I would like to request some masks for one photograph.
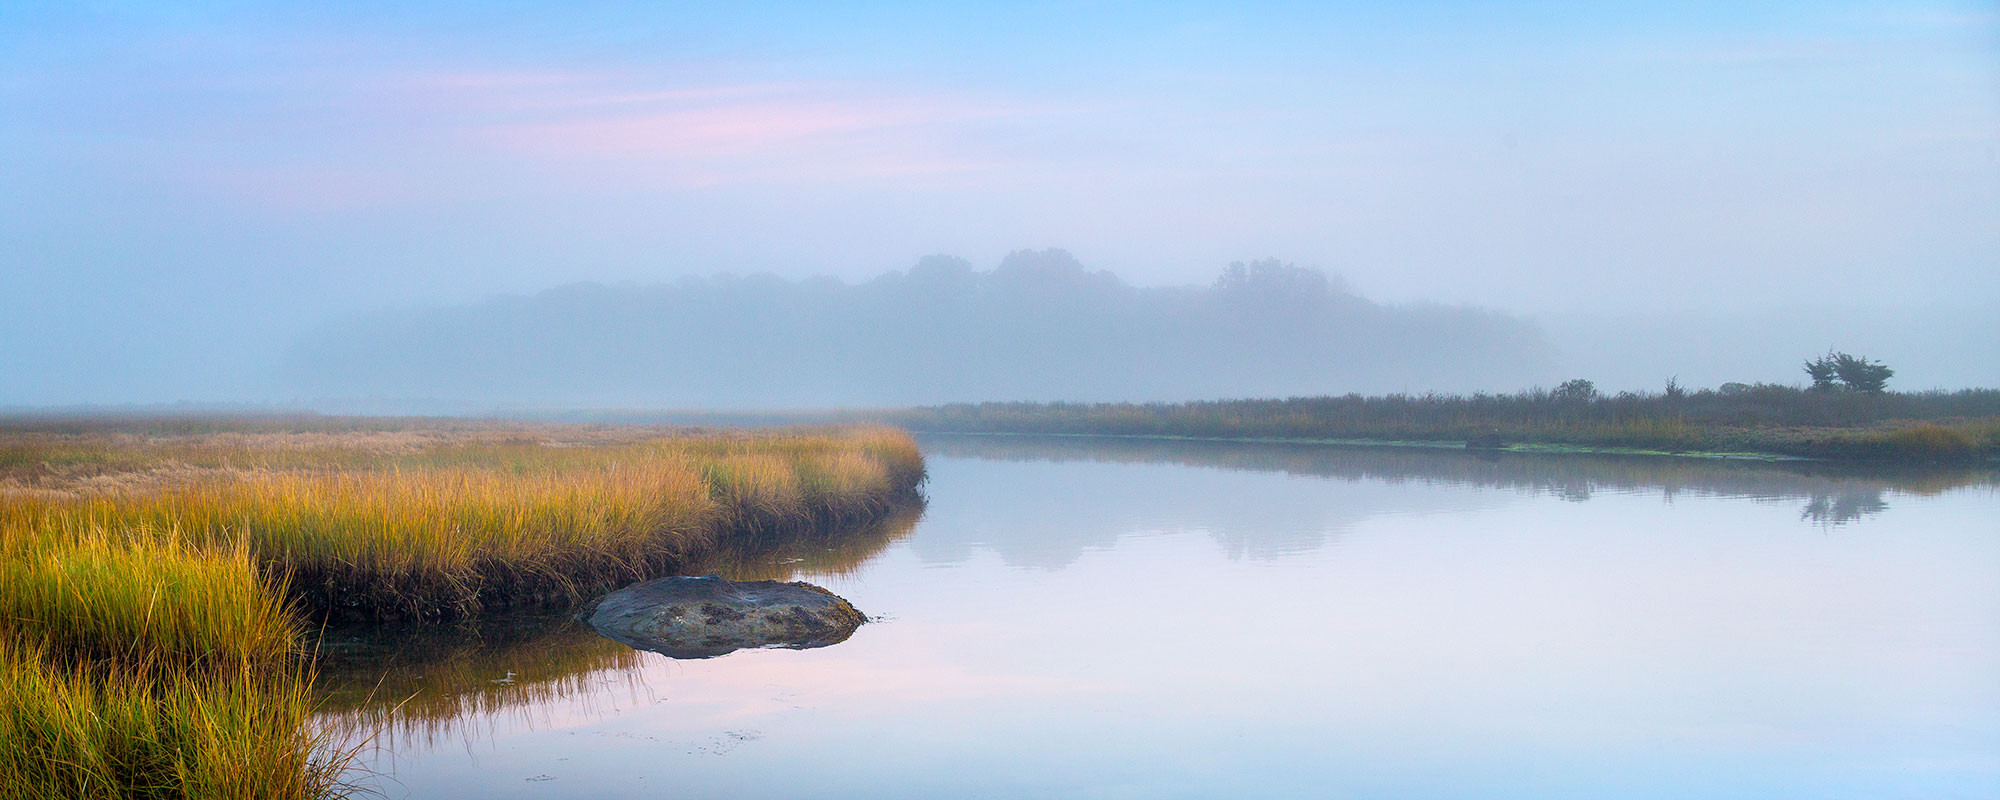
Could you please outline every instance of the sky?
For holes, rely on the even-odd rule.
[[[1208,283],[1232,260],[1272,257],[1327,270],[1378,302],[1475,304],[1522,315],[1724,314],[1840,307],[1919,319],[2000,307],[2000,5],[1993,2],[1132,4],[423,3],[262,4],[6,3],[0,10],[0,369],[0,404],[257,399],[257,368],[303,331],[334,317],[388,308],[464,303],[583,281],[654,283],[721,272],[861,280],[945,252],[989,268],[1013,249],[1059,247],[1138,286]]]

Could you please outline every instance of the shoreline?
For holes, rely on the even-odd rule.
[[[769,432],[709,432],[438,422],[429,425],[322,419],[303,429],[154,434],[108,422],[82,433],[13,430],[0,435],[0,619],[0,739],[24,745],[0,756],[0,787],[24,787],[33,796],[82,796],[185,783],[204,787],[197,795],[317,799],[350,793],[341,777],[353,744],[310,721],[318,662],[310,630],[344,622],[452,627],[501,610],[568,606],[618,585],[674,572],[766,540],[881,522],[920,506],[926,474],[922,453],[906,433],[877,425]]]
[[[1643,448],[1528,442],[1504,443],[1496,447],[1473,447],[1465,440],[1430,440],[1350,438],[1226,437],[1165,434],[1139,434],[1071,432],[967,431],[909,429],[912,436],[969,436],[1094,438],[1164,441],[1314,445],[1337,447],[1418,449],[1449,452],[1564,455],[1571,454],[1686,458],[1726,461],[1836,463],[1877,463],[1907,465],[1907,462],[1885,461],[1879,462],[1816,458],[1764,452],[1674,451]]]

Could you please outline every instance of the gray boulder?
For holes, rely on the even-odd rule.
[[[587,619],[600,634],[635,648],[657,652],[676,658],[709,658],[745,648],[819,648],[846,640],[866,617],[843,599],[822,588],[803,582],[754,581],[736,582],[713,576],[701,577],[670,577],[634,584],[611,593],[599,601]]]

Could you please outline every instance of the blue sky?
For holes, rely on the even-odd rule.
[[[1334,271],[1378,299],[1482,304],[1519,312],[1753,310],[1772,305],[2000,306],[2000,6],[1993,3],[879,4],[339,4],[338,8],[215,4],[12,4],[0,13],[0,262],[0,366],[54,385],[122,366],[163,376],[201,359],[242,360],[326,316],[367,308],[456,301],[583,280],[658,281],[721,271],[864,278],[940,251],[990,265],[1011,248],[1060,246],[1139,285],[1207,282],[1229,260],[1273,256]]]

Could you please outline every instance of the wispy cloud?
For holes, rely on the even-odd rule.
[[[767,179],[775,168],[804,179],[959,172],[987,168],[1003,160],[997,153],[980,156],[965,154],[966,132],[977,126],[1058,111],[990,99],[829,81],[680,81],[586,72],[465,71],[402,76],[386,81],[382,97],[401,113],[422,117],[427,127],[445,129],[458,142],[508,158],[558,162],[614,162],[673,167],[689,180],[704,184]]]
[[[793,96],[655,109],[617,110],[556,120],[494,125],[483,130],[489,140],[518,151],[547,156],[674,158],[741,155],[826,145],[858,136],[954,124],[1006,115],[1008,111],[940,98],[914,98]]]

